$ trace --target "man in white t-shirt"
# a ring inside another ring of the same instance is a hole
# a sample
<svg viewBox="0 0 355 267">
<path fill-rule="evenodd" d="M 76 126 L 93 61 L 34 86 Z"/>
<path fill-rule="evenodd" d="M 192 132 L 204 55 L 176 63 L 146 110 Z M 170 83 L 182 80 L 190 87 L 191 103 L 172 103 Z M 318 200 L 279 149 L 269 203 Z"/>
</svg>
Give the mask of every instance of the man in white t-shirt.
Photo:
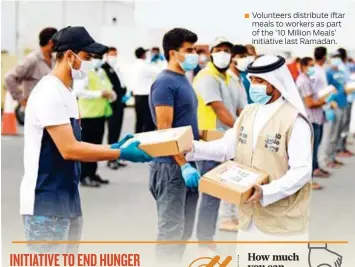
<svg viewBox="0 0 355 267">
<path fill-rule="evenodd" d="M 106 53 L 107 47 L 95 42 L 83 27 L 66 27 L 53 36 L 56 53 L 56 63 L 52 73 L 41 79 L 34 89 L 29 98 L 26 111 L 24 138 L 24 161 L 25 173 L 21 184 L 20 195 L 20 212 L 23 216 L 26 239 L 31 241 L 42 240 L 80 240 L 82 224 L 82 213 L 78 186 L 80 174 L 80 161 L 85 162 L 120 159 L 136 162 L 146 162 L 152 159 L 136 146 L 140 143 L 134 142 L 121 150 L 120 147 L 131 135 L 111 146 L 99 145 L 81 142 L 81 131 L 77 101 L 75 96 L 72 92 L 73 79 L 83 79 L 91 68 L 90 61 L 90 53 L 101 54 Z M 59 252 L 77 252 L 78 246 L 73 245 L 39 244 L 31 244 L 30 249 L 38 253 Z"/>
<path fill-rule="evenodd" d="M 136 60 L 132 67 L 132 74 L 134 75 L 135 83 L 132 89 L 134 95 L 135 103 L 136 120 L 135 131 L 137 133 L 151 131 L 155 130 L 155 126 L 152 118 L 149 106 L 149 96 L 151 87 L 159 73 L 161 72 L 161 69 L 155 65 L 147 63 L 147 50 L 139 46 L 135 51 Z"/>
</svg>

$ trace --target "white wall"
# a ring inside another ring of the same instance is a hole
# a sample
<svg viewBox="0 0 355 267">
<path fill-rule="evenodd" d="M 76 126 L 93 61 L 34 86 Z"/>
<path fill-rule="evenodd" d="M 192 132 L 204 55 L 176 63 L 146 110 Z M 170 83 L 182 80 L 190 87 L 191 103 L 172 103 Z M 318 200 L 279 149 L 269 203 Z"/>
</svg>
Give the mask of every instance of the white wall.
<svg viewBox="0 0 355 267">
<path fill-rule="evenodd" d="M 36 48 L 38 45 L 38 34 L 43 28 L 51 26 L 59 29 L 68 26 L 84 26 L 94 38 L 99 39 L 101 35 L 101 30 L 103 26 L 112 24 L 112 18 L 117 17 L 117 25 L 134 26 L 134 7 L 133 3 L 116 1 L 20 1 L 17 3 L 14 1 L 2 1 L 2 6 L 1 15 L 2 19 L 1 34 L 1 49 L 10 51 L 11 54 L 16 54 L 16 3 L 18 7 L 18 55 L 21 56 L 25 48 Z"/>
</svg>

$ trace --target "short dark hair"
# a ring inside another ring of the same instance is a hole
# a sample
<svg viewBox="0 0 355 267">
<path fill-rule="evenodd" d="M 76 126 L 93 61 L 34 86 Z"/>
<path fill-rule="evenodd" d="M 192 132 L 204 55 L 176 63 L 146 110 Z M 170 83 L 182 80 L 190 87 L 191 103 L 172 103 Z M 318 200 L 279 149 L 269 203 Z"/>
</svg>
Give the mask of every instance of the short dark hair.
<svg viewBox="0 0 355 267">
<path fill-rule="evenodd" d="M 322 60 L 325 56 L 326 58 L 327 52 L 327 48 L 325 47 L 316 47 L 314 50 L 314 56 L 315 60 Z"/>
<path fill-rule="evenodd" d="M 298 63 L 302 60 L 301 59 L 300 57 L 296 57 L 295 60 L 296 63 Z"/>
<path fill-rule="evenodd" d="M 186 42 L 196 43 L 198 39 L 197 35 L 194 33 L 186 29 L 182 28 L 175 28 L 165 33 L 165 34 L 163 38 L 163 46 L 164 54 L 165 58 L 169 61 L 170 57 L 169 56 L 169 51 L 172 50 L 177 50 L 182 47 L 182 45 Z"/>
<path fill-rule="evenodd" d="M 234 45 L 232 51 L 232 57 L 234 57 L 236 55 L 247 54 L 247 50 L 245 46 L 241 45 Z"/>
<path fill-rule="evenodd" d="M 308 66 L 309 64 L 313 59 L 310 57 L 305 57 L 301 59 L 300 60 L 300 65 L 303 66 Z"/>
<path fill-rule="evenodd" d="M 116 52 L 117 51 L 116 47 L 110 46 L 109 48 L 108 46 L 108 51 L 107 52 L 115 51 Z"/>
<path fill-rule="evenodd" d="M 57 29 L 55 28 L 50 27 L 43 29 L 39 34 L 39 44 L 40 46 L 44 46 L 48 44 L 48 43 L 51 39 L 53 36 L 53 35 L 57 33 Z"/>
<path fill-rule="evenodd" d="M 158 47 L 152 47 L 151 51 L 152 50 L 153 51 L 154 50 L 160 52 L 160 48 Z"/>
<path fill-rule="evenodd" d="M 140 47 L 135 50 L 135 54 L 136 58 L 140 59 L 143 58 L 144 55 L 146 54 L 147 50 L 141 47 Z"/>
<path fill-rule="evenodd" d="M 347 53 L 346 49 L 342 48 L 339 48 L 338 51 L 342 60 L 345 61 L 347 57 Z"/>
</svg>

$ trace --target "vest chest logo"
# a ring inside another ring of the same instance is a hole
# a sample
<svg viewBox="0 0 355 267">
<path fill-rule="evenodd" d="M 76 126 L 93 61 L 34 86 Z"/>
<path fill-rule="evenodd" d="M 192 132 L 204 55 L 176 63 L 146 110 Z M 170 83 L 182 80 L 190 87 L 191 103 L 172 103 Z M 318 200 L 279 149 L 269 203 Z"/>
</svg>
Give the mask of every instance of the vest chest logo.
<svg viewBox="0 0 355 267">
<path fill-rule="evenodd" d="M 110 73 L 114 73 L 114 69 L 112 68 L 110 68 L 109 71 Z"/>
<path fill-rule="evenodd" d="M 267 135 L 266 134 L 264 147 L 272 152 L 278 152 L 279 150 L 280 142 L 282 135 L 278 133 L 276 133 L 275 136 Z"/>
<path fill-rule="evenodd" d="M 247 142 L 248 135 L 245 131 L 245 128 L 242 126 L 241 125 L 239 134 L 238 139 L 239 143 L 244 144 L 248 143 Z"/>
</svg>

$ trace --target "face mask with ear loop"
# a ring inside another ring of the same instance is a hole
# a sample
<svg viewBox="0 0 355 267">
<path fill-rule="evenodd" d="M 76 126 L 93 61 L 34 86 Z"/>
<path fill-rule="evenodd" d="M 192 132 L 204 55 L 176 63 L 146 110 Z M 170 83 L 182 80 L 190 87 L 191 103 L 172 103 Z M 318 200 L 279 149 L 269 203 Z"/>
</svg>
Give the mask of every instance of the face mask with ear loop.
<svg viewBox="0 0 355 267">
<path fill-rule="evenodd" d="M 221 70 L 225 70 L 228 69 L 231 59 L 231 54 L 223 51 L 222 51 L 214 53 L 211 54 L 213 63 L 217 68 Z"/>
<path fill-rule="evenodd" d="M 250 84 L 250 89 L 249 91 L 250 97 L 254 103 L 256 103 L 264 105 L 268 103 L 271 99 L 275 92 L 275 91 L 270 95 L 267 94 L 267 85 L 263 84 L 252 84 L 254 83 Z"/>
<path fill-rule="evenodd" d="M 185 72 L 194 70 L 197 67 L 198 63 L 198 55 L 195 53 L 187 53 L 183 54 L 183 53 L 176 52 L 176 53 L 185 55 L 184 56 L 184 61 L 178 61 L 181 67 Z"/>
<path fill-rule="evenodd" d="M 73 68 L 71 63 L 69 63 L 71 70 L 71 74 L 73 79 L 78 79 L 76 80 L 85 79 L 83 78 L 87 77 L 88 73 L 92 68 L 92 64 L 91 61 L 87 61 L 83 60 L 76 54 L 74 54 L 80 61 L 80 67 L 79 69 L 75 69 Z"/>
<path fill-rule="evenodd" d="M 233 61 L 235 64 L 236 68 L 240 71 L 245 72 L 247 69 L 248 64 L 250 63 L 248 58 L 246 57 L 242 58 L 237 58 L 233 59 Z"/>
</svg>

